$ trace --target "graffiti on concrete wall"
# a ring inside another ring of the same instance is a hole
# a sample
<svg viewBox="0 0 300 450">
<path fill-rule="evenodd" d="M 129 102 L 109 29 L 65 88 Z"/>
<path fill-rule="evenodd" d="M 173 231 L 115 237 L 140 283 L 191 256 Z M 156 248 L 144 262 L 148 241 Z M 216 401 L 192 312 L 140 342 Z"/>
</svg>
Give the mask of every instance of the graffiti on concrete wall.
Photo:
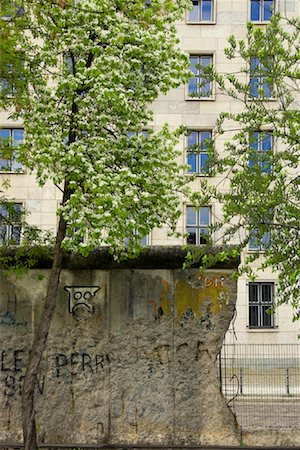
<svg viewBox="0 0 300 450">
<path fill-rule="evenodd" d="M 17 395 L 21 395 L 21 391 L 24 377 L 24 357 L 26 356 L 26 352 L 22 349 L 10 350 L 12 351 L 4 350 L 1 351 L 1 364 L 0 369 L 3 383 L 4 387 L 3 393 L 5 397 L 13 397 Z M 41 395 L 44 390 L 45 377 L 42 374 L 37 381 L 37 390 Z"/>
<path fill-rule="evenodd" d="M 96 293 L 100 290 L 100 286 L 65 286 L 65 291 L 68 292 L 69 298 L 69 313 L 73 314 L 74 318 L 78 318 L 83 310 L 91 315 L 95 312 L 94 298 Z"/>
<path fill-rule="evenodd" d="M 49 370 L 47 374 L 48 378 L 65 380 L 69 379 L 90 377 L 92 375 L 97 375 L 108 367 L 110 363 L 110 358 L 108 354 L 94 354 L 83 351 L 73 352 L 68 354 L 61 352 L 54 355 L 49 359 Z M 8 398 L 20 396 L 25 372 L 28 353 L 22 349 L 6 350 L 1 350 L 0 369 L 1 378 L 0 382 L 3 383 L 3 395 Z M 43 395 L 45 390 L 46 378 L 46 374 L 40 374 L 37 381 L 36 390 L 37 394 Z"/>
<path fill-rule="evenodd" d="M 210 331 L 213 328 L 212 315 L 219 313 L 222 308 L 228 305 L 229 301 L 229 291 L 226 285 L 226 279 L 224 275 L 214 275 L 210 276 L 200 273 L 195 276 L 191 276 L 186 280 L 180 280 L 176 283 L 175 290 L 175 320 L 183 325 L 191 320 L 195 319 L 197 325 Z M 159 320 L 165 315 L 171 315 L 172 311 L 170 297 L 171 297 L 172 287 L 168 281 L 161 279 L 161 290 L 159 298 L 148 300 L 148 304 L 151 310 L 155 320 Z M 205 302 L 209 297 L 210 303 L 209 309 L 205 306 Z"/>
<path fill-rule="evenodd" d="M 17 320 L 15 314 L 9 311 L 5 311 L 1 313 L 0 314 L 0 325 L 5 326 L 23 327 L 27 326 L 27 322 L 23 320 Z"/>
<path fill-rule="evenodd" d="M 62 378 L 68 376 L 75 377 L 82 374 L 83 375 L 96 374 L 105 369 L 105 367 L 109 365 L 110 361 L 110 358 L 108 354 L 92 354 L 84 352 L 73 352 L 68 355 L 64 353 L 58 353 L 55 357 L 55 376 L 58 378 Z"/>
</svg>

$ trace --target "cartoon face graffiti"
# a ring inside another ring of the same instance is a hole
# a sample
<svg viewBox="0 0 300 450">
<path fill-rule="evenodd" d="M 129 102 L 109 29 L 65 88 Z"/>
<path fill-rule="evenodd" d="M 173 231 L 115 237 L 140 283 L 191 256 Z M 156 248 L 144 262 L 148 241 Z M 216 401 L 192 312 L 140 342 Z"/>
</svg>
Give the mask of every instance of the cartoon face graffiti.
<svg viewBox="0 0 300 450">
<path fill-rule="evenodd" d="M 69 293 L 69 311 L 74 317 L 76 319 L 83 316 L 87 317 L 93 314 L 95 309 L 94 304 L 93 298 L 100 288 L 99 286 L 65 286 L 65 290 Z"/>
</svg>

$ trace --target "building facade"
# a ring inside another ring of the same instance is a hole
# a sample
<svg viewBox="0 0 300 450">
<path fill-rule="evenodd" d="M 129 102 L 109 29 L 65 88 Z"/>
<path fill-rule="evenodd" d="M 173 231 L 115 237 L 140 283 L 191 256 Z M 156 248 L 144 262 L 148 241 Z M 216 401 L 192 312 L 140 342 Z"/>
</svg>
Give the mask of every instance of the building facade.
<svg viewBox="0 0 300 450">
<path fill-rule="evenodd" d="M 248 20 L 263 28 L 270 19 L 274 10 L 292 17 L 300 15 L 299 0 L 192 0 L 193 9 L 186 12 L 185 20 L 177 24 L 181 47 L 189 56 L 192 76 L 186 86 L 172 90 L 166 95 L 160 96 L 152 106 L 154 114 L 153 129 L 159 129 L 165 122 L 174 129 L 182 125 L 186 126 L 190 134 L 179 142 L 182 153 L 181 162 L 189 164 L 191 173 L 198 174 L 192 184 L 193 189 L 198 190 L 199 180 L 207 176 L 205 164 L 207 159 L 206 146 L 208 141 L 214 133 L 218 116 L 222 111 L 238 112 L 240 107 L 235 100 L 220 92 L 214 84 L 207 81 L 199 68 L 213 64 L 219 72 L 238 71 L 240 66 L 238 61 L 228 61 L 224 53 L 230 35 L 234 34 L 238 40 L 246 37 Z M 275 314 L 270 315 L 266 312 L 276 301 L 276 274 L 269 269 L 259 273 L 255 282 L 248 280 L 245 275 L 238 281 L 238 293 L 237 314 L 227 335 L 228 342 L 237 341 L 241 343 L 297 343 L 299 330 L 299 322 L 292 322 L 292 312 L 289 306 L 282 306 L 276 309 Z M 5 169 L 1 174 L 2 181 L 8 181 L 8 186 L 5 193 L 8 198 L 14 199 L 17 209 L 23 206 L 29 213 L 27 222 L 47 230 L 55 230 L 58 221 L 55 213 L 60 201 L 60 193 L 50 182 L 41 188 L 35 183 L 35 177 L 24 170 L 17 161 L 11 158 L 0 161 L 1 165 Z M 221 207 L 217 204 L 211 204 L 196 211 L 191 204 L 183 204 L 182 209 L 183 213 L 178 226 L 178 232 L 188 233 L 187 239 L 168 236 L 167 229 L 155 229 L 147 239 L 147 245 L 166 245 L 201 244 L 205 242 L 209 226 L 217 221 L 221 214 Z M 23 139 L 22 123 L 16 123 L 9 119 L 9 111 L 0 111 L 0 139 L 9 139 L 14 146 Z M 12 238 L 19 239 L 19 229 L 18 224 L 2 222 L 0 239 Z M 249 80 L 253 97 L 259 96 L 258 86 L 264 87 L 264 80 L 253 77 Z M 257 146 L 272 147 L 271 136 L 266 133 L 260 140 L 256 135 Z M 224 143 L 231 136 L 229 131 L 226 135 L 218 137 L 215 142 L 217 150 L 222 150 Z M 263 245 L 250 238 L 248 251 L 261 250 L 263 255 Z M 222 183 L 222 178 L 210 178 L 211 183 Z M 192 151 L 198 145 L 202 150 L 196 153 Z M 254 68 L 259 65 L 259 61 L 253 61 Z"/>
</svg>

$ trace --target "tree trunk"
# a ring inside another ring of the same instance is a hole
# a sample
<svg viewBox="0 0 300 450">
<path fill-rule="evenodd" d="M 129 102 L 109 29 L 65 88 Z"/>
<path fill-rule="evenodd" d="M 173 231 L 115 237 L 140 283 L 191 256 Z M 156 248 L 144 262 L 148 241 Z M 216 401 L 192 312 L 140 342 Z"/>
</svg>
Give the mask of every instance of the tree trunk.
<svg viewBox="0 0 300 450">
<path fill-rule="evenodd" d="M 66 233 L 66 223 L 64 219 L 60 217 L 55 246 L 54 251 L 54 256 L 41 318 L 39 322 L 37 330 L 35 334 L 28 362 L 22 390 L 22 416 L 23 428 L 24 450 L 37 450 L 35 414 L 35 390 L 40 364 L 47 341 L 48 335 L 55 309 L 57 297 L 60 275 L 62 267 L 62 249 L 61 245 Z M 70 197 L 70 193 L 67 181 L 65 184 L 63 199 L 63 205 Z"/>
</svg>

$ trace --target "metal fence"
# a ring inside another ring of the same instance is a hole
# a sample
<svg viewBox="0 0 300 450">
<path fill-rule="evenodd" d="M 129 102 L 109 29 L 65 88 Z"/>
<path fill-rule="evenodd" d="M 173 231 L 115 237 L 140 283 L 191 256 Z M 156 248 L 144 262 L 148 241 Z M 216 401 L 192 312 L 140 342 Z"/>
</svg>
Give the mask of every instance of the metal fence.
<svg viewBox="0 0 300 450">
<path fill-rule="evenodd" d="M 256 427 L 263 428 L 289 428 L 300 429 L 300 344 L 225 344 L 222 349 L 219 360 L 221 389 L 230 407 L 236 415 L 238 421 L 242 428 Z"/>
</svg>

